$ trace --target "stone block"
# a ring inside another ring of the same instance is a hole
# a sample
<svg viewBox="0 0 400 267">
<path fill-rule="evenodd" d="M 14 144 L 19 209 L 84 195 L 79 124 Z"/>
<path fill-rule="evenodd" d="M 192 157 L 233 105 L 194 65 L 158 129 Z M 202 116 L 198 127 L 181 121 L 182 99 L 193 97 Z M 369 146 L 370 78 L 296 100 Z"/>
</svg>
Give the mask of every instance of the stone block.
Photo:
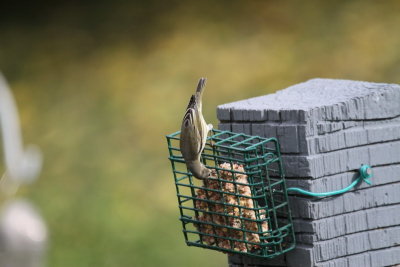
<svg viewBox="0 0 400 267">
<path fill-rule="evenodd" d="M 394 184 L 390 184 L 379 186 L 374 186 L 357 191 L 351 191 L 341 195 L 319 199 L 294 196 L 289 196 L 289 202 L 291 209 L 293 218 L 311 219 L 315 220 L 345 213 L 357 211 L 357 210 L 373 208 L 387 205 L 391 205 L 400 203 L 400 183 L 396 183 Z"/>
<path fill-rule="evenodd" d="M 348 255 L 351 255 L 367 251 L 391 247 L 395 246 L 400 243 L 400 226 L 388 228 L 368 231 L 347 235 L 343 237 L 335 238 L 330 240 L 315 242 L 314 245 L 314 255 L 317 262 L 330 260 Z"/>
</svg>

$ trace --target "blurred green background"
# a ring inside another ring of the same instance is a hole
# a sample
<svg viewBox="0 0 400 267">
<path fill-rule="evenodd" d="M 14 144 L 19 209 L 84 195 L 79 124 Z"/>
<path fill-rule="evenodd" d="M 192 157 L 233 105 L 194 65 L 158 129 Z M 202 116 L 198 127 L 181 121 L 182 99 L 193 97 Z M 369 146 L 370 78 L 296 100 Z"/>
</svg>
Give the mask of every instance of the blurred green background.
<svg viewBox="0 0 400 267">
<path fill-rule="evenodd" d="M 204 76 L 208 78 L 203 107 L 206 120 L 217 125 L 215 110 L 218 104 L 269 93 L 315 77 L 338 78 L 394 83 L 400 83 L 400 1 L 196 1 L 96 1 L 84 4 L 77 1 L 51 2 L 29 2 L 2 6 L 0 20 L 0 68 L 11 84 L 19 109 L 25 142 L 38 144 L 42 148 L 45 160 L 42 174 L 37 182 L 20 190 L 19 195 L 31 199 L 40 209 L 50 228 L 51 245 L 48 255 L 48 266 L 65 267 L 100 266 L 226 266 L 226 256 L 221 253 L 185 246 L 180 225 L 174 185 L 164 136 L 178 130 L 188 100 L 195 88 L 198 78 Z"/>
</svg>

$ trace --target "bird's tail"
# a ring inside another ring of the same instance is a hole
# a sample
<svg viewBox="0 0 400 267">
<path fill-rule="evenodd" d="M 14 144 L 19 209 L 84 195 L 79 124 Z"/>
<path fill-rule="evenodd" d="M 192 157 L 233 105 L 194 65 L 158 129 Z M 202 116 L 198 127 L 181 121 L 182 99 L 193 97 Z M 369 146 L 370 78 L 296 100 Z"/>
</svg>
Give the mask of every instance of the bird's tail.
<svg viewBox="0 0 400 267">
<path fill-rule="evenodd" d="M 206 83 L 206 80 L 208 79 L 204 78 L 200 78 L 196 91 L 196 95 L 199 95 L 201 97 L 202 94 Z"/>
<path fill-rule="evenodd" d="M 198 108 L 201 113 L 202 107 L 202 96 L 205 86 L 206 82 L 206 78 L 200 78 L 196 91 L 195 97 L 195 101 Z"/>
</svg>

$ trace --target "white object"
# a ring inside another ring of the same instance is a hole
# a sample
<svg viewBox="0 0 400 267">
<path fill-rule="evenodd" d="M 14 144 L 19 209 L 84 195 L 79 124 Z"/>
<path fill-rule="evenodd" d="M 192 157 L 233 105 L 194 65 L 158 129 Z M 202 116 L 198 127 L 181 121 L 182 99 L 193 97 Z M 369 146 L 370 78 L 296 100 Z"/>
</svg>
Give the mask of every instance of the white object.
<svg viewBox="0 0 400 267">
<path fill-rule="evenodd" d="M 42 218 L 34 207 L 28 202 L 24 200 L 12 200 L 3 205 L 0 215 L 0 266 L 5 267 L 40 267 L 44 266 L 44 256 L 46 251 L 47 245 L 48 234 L 46 225 Z"/>
<path fill-rule="evenodd" d="M 2 182 L 0 186 L 4 191 L 16 189 L 20 183 L 32 182 L 37 177 L 41 170 L 42 162 L 42 157 L 39 149 L 35 146 L 29 146 L 25 149 L 23 148 L 23 144 L 18 113 L 13 96 L 5 79 L 0 72 L 0 119 L 4 151 L 4 155 L 6 170 L 5 175 L 3 175 Z"/>
</svg>

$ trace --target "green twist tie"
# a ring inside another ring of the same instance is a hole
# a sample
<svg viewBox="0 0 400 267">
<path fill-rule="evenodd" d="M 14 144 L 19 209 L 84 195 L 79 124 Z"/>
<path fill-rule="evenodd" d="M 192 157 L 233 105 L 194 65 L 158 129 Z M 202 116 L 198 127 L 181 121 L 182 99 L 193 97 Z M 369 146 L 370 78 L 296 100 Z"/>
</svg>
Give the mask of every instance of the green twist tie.
<svg viewBox="0 0 400 267">
<path fill-rule="evenodd" d="M 354 187 L 356 185 L 363 180 L 365 182 L 369 185 L 373 184 L 372 183 L 369 179 L 373 176 L 372 169 L 369 165 L 362 165 L 359 169 L 360 176 L 355 180 L 348 186 L 347 187 L 340 190 L 328 192 L 319 193 L 315 193 L 301 189 L 301 188 L 292 187 L 287 189 L 288 192 L 291 191 L 314 197 L 323 197 L 336 195 L 344 193 L 348 191 Z"/>
</svg>

